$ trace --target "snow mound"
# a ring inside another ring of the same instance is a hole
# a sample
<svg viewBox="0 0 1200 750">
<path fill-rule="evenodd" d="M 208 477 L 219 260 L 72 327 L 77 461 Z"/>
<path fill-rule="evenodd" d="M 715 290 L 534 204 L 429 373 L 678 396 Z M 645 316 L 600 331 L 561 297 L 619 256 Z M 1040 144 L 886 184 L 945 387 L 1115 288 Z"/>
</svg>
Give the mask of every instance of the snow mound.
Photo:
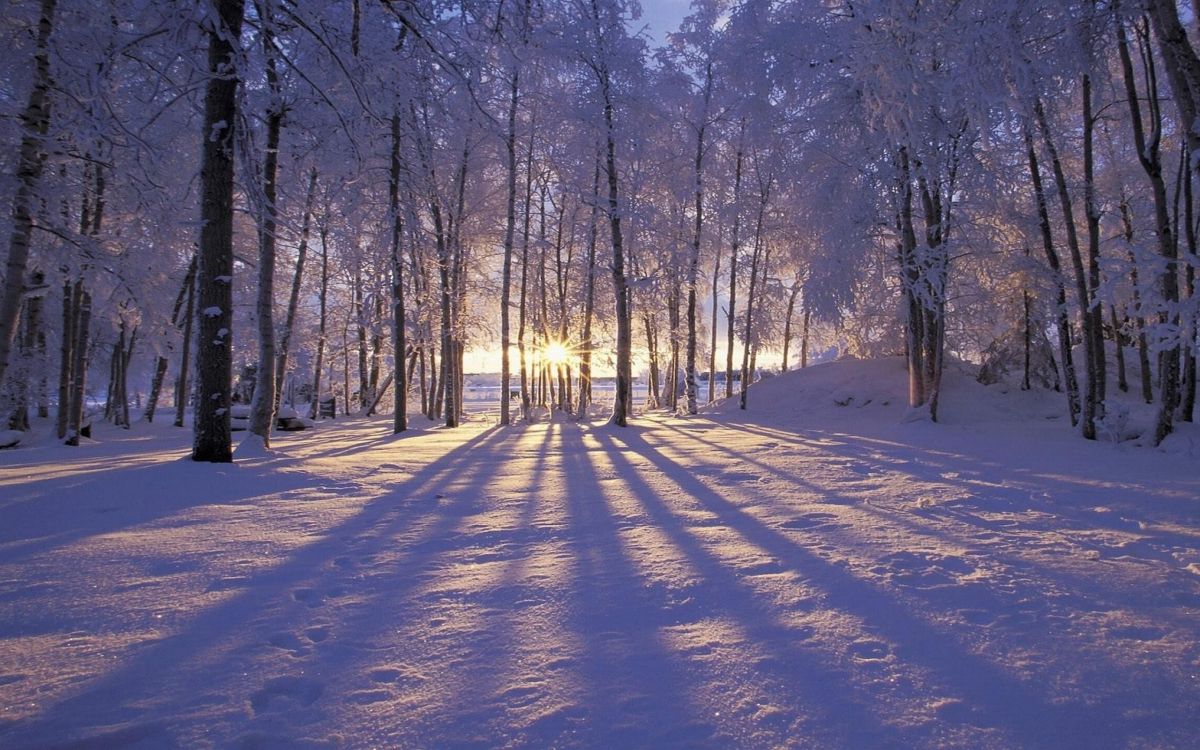
<svg viewBox="0 0 1200 750">
<path fill-rule="evenodd" d="M 756 422 L 795 425 L 799 422 L 862 420 L 895 423 L 928 419 L 907 407 L 907 377 L 905 361 L 901 356 L 867 360 L 845 358 L 763 379 L 749 387 L 746 412 L 739 410 L 737 397 L 719 402 L 709 409 L 711 413 L 745 417 Z M 947 424 L 969 424 L 1066 419 L 1065 395 L 1037 389 L 1025 392 L 1003 383 L 985 386 L 976 381 L 969 365 L 948 362 L 944 371 L 938 421 Z"/>
</svg>

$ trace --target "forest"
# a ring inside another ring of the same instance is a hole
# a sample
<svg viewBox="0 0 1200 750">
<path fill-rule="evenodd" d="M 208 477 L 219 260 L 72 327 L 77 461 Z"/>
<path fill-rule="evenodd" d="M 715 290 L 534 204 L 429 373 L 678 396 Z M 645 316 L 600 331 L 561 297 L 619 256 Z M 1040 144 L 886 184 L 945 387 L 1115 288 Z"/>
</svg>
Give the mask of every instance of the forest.
<svg viewBox="0 0 1200 750">
<path fill-rule="evenodd" d="M 399 433 L 413 411 L 453 427 L 462 417 L 466 366 L 499 372 L 498 421 L 529 420 L 537 407 L 587 414 L 593 375 L 615 378 L 611 420 L 623 425 L 633 412 L 632 379 L 646 383 L 646 406 L 692 414 L 707 400 L 734 395 L 764 367 L 805 367 L 811 355 L 906 356 L 910 407 L 936 421 L 941 377 L 947 358 L 978 364 L 1063 393 L 1063 410 L 1087 440 L 1112 433 L 1114 390 L 1155 408 L 1152 444 L 1195 415 L 1197 216 L 1194 185 L 1200 137 L 1190 131 L 1200 91 L 1195 15 L 1172 0 L 931 2 L 697 1 L 678 28 L 653 45 L 628 0 L 413 0 L 153 2 L 135 0 L 11 2 L 4 13 L 0 140 L 8 242 L 0 311 L 0 379 L 10 442 L 37 416 L 54 419 L 58 438 L 72 444 L 93 419 L 194 421 L 194 459 L 229 461 L 233 400 L 253 393 L 248 432 L 267 444 L 284 391 L 290 404 L 335 399 L 338 413 L 392 413 Z"/>
<path fill-rule="evenodd" d="M 1200 425 L 1195 424 L 1200 223 L 1200 15 L 1188 0 L 186 0 L 183 0 L 7 0 L 0 15 L 0 253 L 0 748 L 316 750 L 329 748 L 1166 749 L 1200 748 Z"/>
</svg>

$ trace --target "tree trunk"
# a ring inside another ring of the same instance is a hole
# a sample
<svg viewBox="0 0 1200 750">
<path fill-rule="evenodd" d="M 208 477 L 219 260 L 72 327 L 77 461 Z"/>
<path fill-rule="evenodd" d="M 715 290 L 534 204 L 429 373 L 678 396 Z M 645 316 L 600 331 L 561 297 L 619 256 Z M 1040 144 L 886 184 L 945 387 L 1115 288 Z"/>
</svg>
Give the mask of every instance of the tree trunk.
<svg viewBox="0 0 1200 750">
<path fill-rule="evenodd" d="M 647 344 L 647 353 L 649 380 L 647 391 L 647 402 L 646 407 L 650 409 L 658 409 L 661 403 L 659 353 L 653 323 L 651 317 L 647 312 L 642 314 Z"/>
<path fill-rule="evenodd" d="M 270 436 L 274 426 L 276 397 L 278 389 L 274 316 L 274 280 L 276 260 L 278 155 L 284 109 L 276 67 L 271 33 L 264 27 L 263 43 L 267 59 L 266 74 L 268 89 L 271 99 L 266 119 L 267 138 L 263 174 L 261 213 L 259 219 L 259 259 L 257 272 L 256 315 L 259 341 L 255 388 L 251 403 L 248 434 L 260 438 L 264 447 L 270 447 Z M 271 24 L 269 19 L 263 19 L 264 26 Z"/>
<path fill-rule="evenodd" d="M 327 307 L 329 272 L 328 267 L 328 215 L 320 224 L 318 229 L 321 246 L 321 270 L 320 285 L 318 293 L 319 313 L 318 334 L 314 370 L 314 378 L 312 388 L 312 402 L 310 412 L 310 419 L 316 419 L 319 413 L 319 408 L 321 388 L 321 370 L 326 347 L 327 329 Z M 332 389 L 332 377 L 330 385 Z"/>
<path fill-rule="evenodd" d="M 1055 306 L 1060 358 L 1062 364 L 1064 387 L 1067 395 L 1069 416 L 1073 427 L 1077 425 L 1080 413 L 1080 396 L 1073 356 L 1071 328 L 1065 285 L 1059 257 L 1054 245 L 1047 201 L 1031 130 L 1027 124 L 1023 129 L 1026 153 L 1045 256 L 1050 267 L 1056 292 Z"/>
<path fill-rule="evenodd" d="M 523 421 L 528 422 L 531 417 L 531 399 L 528 355 L 526 345 L 527 312 L 528 308 L 529 254 L 531 224 L 533 168 L 532 164 L 535 133 L 535 129 L 532 124 L 526 157 L 526 173 L 523 212 L 523 230 L 521 255 L 522 271 L 519 298 L 518 345 L 520 373 L 520 395 Z"/>
<path fill-rule="evenodd" d="M 697 144 L 694 162 L 694 232 L 688 271 L 688 292 L 687 313 L 688 335 L 685 369 L 687 412 L 691 416 L 697 413 L 697 382 L 696 368 L 697 346 L 697 286 L 703 219 L 703 167 L 704 143 L 712 85 L 712 63 L 708 62 L 705 69 L 704 100 L 700 122 L 697 129 Z"/>
<path fill-rule="evenodd" d="M 143 416 L 146 422 L 151 423 L 155 415 L 162 387 L 169 364 L 168 358 L 160 355 L 156 360 L 155 369 Z M 172 308 L 171 325 L 171 330 L 178 330 L 183 321 L 181 317 L 184 311 L 184 304 L 194 283 L 196 271 L 196 256 L 193 255 L 183 282 Z M 186 347 L 188 343 L 185 339 L 184 346 Z"/>
<path fill-rule="evenodd" d="M 1125 354 L 1125 338 L 1123 321 L 1118 318 L 1116 306 L 1110 305 L 1111 324 L 1114 333 L 1114 337 L 1118 382 L 1117 387 L 1122 392 L 1128 392 L 1127 368 Z"/>
<path fill-rule="evenodd" d="M 400 120 L 398 112 L 394 112 L 391 121 L 391 145 L 389 187 L 389 209 L 391 224 L 392 304 L 393 340 L 393 360 L 395 387 L 395 405 L 393 423 L 393 434 L 399 434 L 407 429 L 407 403 L 408 381 L 405 370 L 405 357 L 407 350 L 405 296 L 401 238 L 403 230 L 403 223 L 399 202 L 399 190 L 402 166 L 400 155 Z"/>
<path fill-rule="evenodd" d="M 803 314 L 800 363 L 800 368 L 806 368 L 808 363 L 810 323 L 811 310 L 805 300 Z"/>
<path fill-rule="evenodd" d="M 715 249 L 715 256 L 711 287 L 710 334 L 710 347 L 708 361 L 708 403 L 713 403 L 716 399 L 716 358 L 718 310 L 718 283 L 721 267 L 721 244 L 723 238 L 719 237 Z"/>
<path fill-rule="evenodd" d="M 84 287 L 82 281 L 77 281 L 73 290 L 75 317 L 72 336 L 74 343 L 72 355 L 72 377 L 68 397 L 68 419 L 65 444 L 78 447 L 81 434 L 85 426 L 87 356 L 92 308 L 92 299 L 90 294 Z"/>
<path fill-rule="evenodd" d="M 62 330 L 60 348 L 60 364 L 58 388 L 56 434 L 58 439 L 62 440 L 66 437 L 69 419 L 69 408 L 70 388 L 73 377 L 74 323 L 76 316 L 74 293 L 71 283 L 64 283 L 62 291 L 63 296 L 62 307 Z"/>
<path fill-rule="evenodd" d="M 209 29 L 208 69 L 211 77 L 206 90 L 201 177 L 202 209 L 197 283 L 198 293 L 198 338 L 194 432 L 192 460 L 229 463 L 232 459 L 230 423 L 233 306 L 232 293 L 233 260 L 232 247 L 234 133 L 237 119 L 236 90 L 238 83 L 235 43 L 240 37 L 245 0 L 217 0 L 217 23 Z"/>
<path fill-rule="evenodd" d="M 594 168 L 592 197 L 588 232 L 587 273 L 585 284 L 585 308 L 581 344 L 582 348 L 579 372 L 579 404 L 577 417 L 581 420 L 586 418 L 592 399 L 591 357 L 593 348 L 592 327 L 594 311 L 596 260 L 598 233 L 599 192 L 600 162 L 597 157 Z"/>
<path fill-rule="evenodd" d="M 43 144 L 50 124 L 50 99 L 51 73 L 49 63 L 48 45 L 53 29 L 56 0 L 41 0 L 34 55 L 33 84 L 25 107 L 20 118 L 22 137 L 16 169 L 16 188 L 12 201 L 12 223 L 3 286 L 0 292 L 0 386 L 3 385 L 17 331 L 28 263 L 33 221 L 32 214 L 37 208 L 37 190 L 47 155 Z"/>
<path fill-rule="evenodd" d="M 179 373 L 176 384 L 174 427 L 183 427 L 186 407 L 190 400 L 189 395 L 189 378 L 191 371 L 191 354 L 195 343 L 193 339 L 193 326 L 195 319 L 196 296 L 195 292 L 198 269 L 198 264 L 187 289 L 186 309 L 184 310 L 181 361 Z"/>
<path fill-rule="evenodd" d="M 744 156 L 743 145 L 746 123 L 744 118 L 741 123 L 735 164 L 735 180 L 733 197 L 734 213 L 732 232 L 730 268 L 729 297 L 727 315 L 726 380 L 725 397 L 730 398 L 733 394 L 733 367 L 736 320 L 737 282 L 739 259 L 740 221 L 741 220 L 740 197 Z"/>
<path fill-rule="evenodd" d="M 1186 422 L 1194 422 L 1197 385 L 1198 346 L 1198 324 L 1200 324 L 1199 314 L 1194 305 L 1185 324 L 1186 346 L 1181 353 L 1185 358 L 1179 419 Z M 1195 273 L 1197 265 L 1197 237 L 1194 213 L 1193 175 L 1190 169 L 1185 169 L 1184 188 L 1185 217 L 1184 222 L 1187 251 L 1191 261 L 1186 264 L 1184 281 L 1188 300 L 1194 300 L 1196 292 Z"/>
<path fill-rule="evenodd" d="M 510 391 L 511 373 L 510 350 L 511 345 L 510 318 L 512 275 L 512 265 L 516 218 L 517 165 L 516 152 L 516 119 L 519 100 L 519 68 L 514 64 L 511 74 L 510 85 L 510 97 L 507 126 L 506 149 L 507 189 L 506 211 L 501 288 L 501 371 L 500 424 L 507 425 L 511 422 L 510 410 L 511 404 Z"/>
<path fill-rule="evenodd" d="M 772 178 L 769 174 L 765 183 L 760 185 L 760 199 L 755 228 L 754 245 L 752 253 L 749 286 L 747 294 L 745 326 L 745 342 L 743 353 L 739 394 L 739 408 L 745 410 L 747 406 L 747 394 L 749 382 L 752 375 L 750 360 L 753 340 L 753 316 L 760 257 L 764 241 L 763 236 L 763 228 L 766 211 L 769 201 Z"/>
<path fill-rule="evenodd" d="M 72 306 L 76 314 L 73 324 L 72 378 L 68 401 L 69 406 L 66 445 L 77 446 L 86 426 L 86 389 L 92 298 L 81 277 L 76 282 L 73 291 L 74 300 Z M 94 239 L 99 236 L 103 218 L 105 183 L 103 167 L 98 165 L 93 170 L 85 169 L 85 185 L 81 208 L 80 233 Z"/>
<path fill-rule="evenodd" d="M 373 399 L 369 391 L 368 348 L 368 341 L 365 312 L 362 275 L 360 271 L 356 270 L 354 278 L 353 307 L 355 313 L 358 350 L 357 357 L 359 384 L 359 408 L 365 411 L 367 404 Z"/>
<path fill-rule="evenodd" d="M 1041 101 L 1035 104 L 1035 113 L 1051 163 L 1061 207 L 1075 279 L 1081 314 L 1081 324 L 1085 355 L 1086 374 L 1082 402 L 1081 420 L 1083 437 L 1090 440 L 1096 439 L 1096 420 L 1100 415 L 1097 401 L 1099 392 L 1099 373 L 1096 368 L 1097 356 L 1096 347 L 1097 339 L 1092 329 L 1095 318 L 1091 314 L 1092 298 L 1075 223 L 1071 197 L 1066 179 Z"/>
<path fill-rule="evenodd" d="M 801 288 L 801 286 L 798 279 L 790 291 L 785 316 L 785 325 L 783 335 L 782 360 L 781 371 L 786 372 L 789 367 L 789 353 L 790 343 L 792 336 L 792 323 L 796 299 Z"/>
<path fill-rule="evenodd" d="M 1135 146 L 1139 160 L 1151 185 L 1155 212 L 1155 224 L 1159 253 L 1166 260 L 1159 280 L 1164 306 L 1161 322 L 1178 326 L 1178 309 L 1179 295 L 1176 266 L 1178 247 L 1173 231 L 1161 158 L 1161 114 L 1159 109 L 1156 76 L 1152 61 L 1146 65 L 1147 97 L 1149 104 L 1149 134 L 1142 119 L 1141 107 L 1124 25 L 1119 22 L 1117 28 L 1118 45 Z M 1158 445 L 1173 429 L 1174 413 L 1179 400 L 1180 345 L 1176 342 L 1159 354 L 1160 406 L 1155 427 L 1154 444 Z M 1098 286 L 1098 270 L 1095 281 Z"/>
<path fill-rule="evenodd" d="M 311 225 L 312 213 L 318 174 L 317 168 L 312 167 L 305 202 L 295 273 L 293 278 L 285 320 L 276 353 L 275 368 L 275 377 L 276 385 L 274 401 L 274 407 L 277 412 L 281 400 L 282 385 L 287 373 L 290 345 L 294 330 L 300 295 L 304 267 L 306 262 Z"/>
<path fill-rule="evenodd" d="M 619 193 L 619 177 L 617 171 L 614 115 L 607 70 L 601 76 L 606 142 L 606 167 L 608 187 L 608 208 L 611 240 L 613 252 L 612 275 L 615 299 L 615 312 L 617 320 L 616 387 L 613 412 L 609 423 L 618 426 L 626 426 L 633 412 L 632 393 L 632 333 L 631 329 L 630 292 L 625 274 L 625 252 L 622 232 Z"/>
</svg>

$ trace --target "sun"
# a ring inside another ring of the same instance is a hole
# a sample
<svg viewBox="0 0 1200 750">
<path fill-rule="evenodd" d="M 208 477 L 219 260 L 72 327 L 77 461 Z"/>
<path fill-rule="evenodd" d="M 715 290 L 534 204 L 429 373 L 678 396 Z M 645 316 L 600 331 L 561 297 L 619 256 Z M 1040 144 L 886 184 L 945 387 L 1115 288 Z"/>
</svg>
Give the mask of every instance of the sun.
<svg viewBox="0 0 1200 750">
<path fill-rule="evenodd" d="M 558 366 L 568 363 L 571 358 L 571 353 L 567 346 L 560 342 L 553 341 L 548 343 L 544 346 L 542 354 L 544 361 L 553 366 Z"/>
</svg>

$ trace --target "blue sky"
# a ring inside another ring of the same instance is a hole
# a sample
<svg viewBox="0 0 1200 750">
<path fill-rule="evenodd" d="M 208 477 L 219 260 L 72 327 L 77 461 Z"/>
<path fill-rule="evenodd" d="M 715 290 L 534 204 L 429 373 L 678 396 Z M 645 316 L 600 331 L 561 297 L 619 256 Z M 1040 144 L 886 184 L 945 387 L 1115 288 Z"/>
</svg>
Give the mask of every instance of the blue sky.
<svg viewBox="0 0 1200 750">
<path fill-rule="evenodd" d="M 690 0 L 641 0 L 642 10 L 642 17 L 635 23 L 635 28 L 648 27 L 647 31 L 655 43 L 661 43 L 665 38 L 666 33 L 677 29 L 680 22 L 687 14 L 690 8 Z"/>
</svg>

